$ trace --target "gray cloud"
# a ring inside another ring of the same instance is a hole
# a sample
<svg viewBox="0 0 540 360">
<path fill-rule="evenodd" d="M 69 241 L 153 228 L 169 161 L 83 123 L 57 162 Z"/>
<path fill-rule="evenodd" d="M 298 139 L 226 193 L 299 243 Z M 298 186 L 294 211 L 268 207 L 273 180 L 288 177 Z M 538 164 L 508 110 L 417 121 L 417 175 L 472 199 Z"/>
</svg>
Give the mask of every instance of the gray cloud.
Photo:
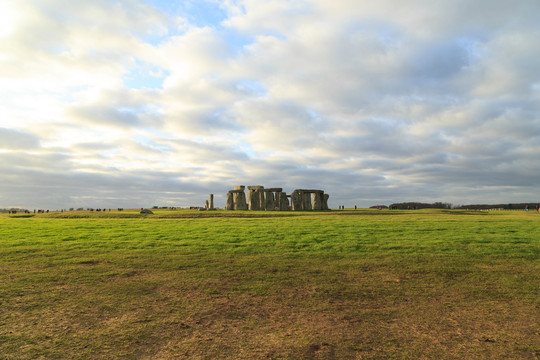
<svg viewBox="0 0 540 360">
<path fill-rule="evenodd" d="M 121 109 L 110 107 L 101 108 L 96 106 L 86 106 L 73 109 L 68 115 L 80 118 L 82 121 L 86 121 L 106 125 L 126 127 L 140 125 L 139 115 L 136 109 Z"/>
<path fill-rule="evenodd" d="M 0 128 L 0 148 L 7 149 L 30 149 L 39 148 L 40 146 L 39 138 L 29 133 L 17 130 L 10 129 L 6 128 Z"/>
</svg>

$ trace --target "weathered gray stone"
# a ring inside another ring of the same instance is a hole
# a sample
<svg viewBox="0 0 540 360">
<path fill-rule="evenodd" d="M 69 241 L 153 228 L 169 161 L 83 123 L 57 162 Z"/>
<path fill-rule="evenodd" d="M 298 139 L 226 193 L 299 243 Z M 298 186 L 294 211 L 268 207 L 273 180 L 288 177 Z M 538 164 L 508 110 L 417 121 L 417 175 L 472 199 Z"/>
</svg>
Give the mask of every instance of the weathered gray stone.
<svg viewBox="0 0 540 360">
<path fill-rule="evenodd" d="M 280 211 L 281 209 L 280 205 L 281 201 L 281 197 L 282 191 L 280 191 L 275 193 L 274 202 L 274 208 L 276 211 Z"/>
<path fill-rule="evenodd" d="M 227 194 L 227 198 L 226 207 L 227 210 L 247 210 L 246 196 L 244 192 L 245 186 L 241 185 L 239 186 L 234 186 L 234 190 L 229 190 Z"/>
<path fill-rule="evenodd" d="M 261 190 L 258 190 L 259 202 L 260 206 L 260 210 L 266 210 L 266 204 L 265 193 L 263 189 L 259 189 Z"/>
<path fill-rule="evenodd" d="M 266 188 L 263 190 L 267 191 L 274 192 L 281 192 L 284 190 L 281 188 Z"/>
<path fill-rule="evenodd" d="M 303 204 L 302 193 L 298 190 L 294 190 L 291 195 L 291 209 L 294 211 L 300 211 L 304 208 L 302 208 Z"/>
<path fill-rule="evenodd" d="M 236 192 L 235 191 L 233 200 L 234 204 L 234 210 L 248 210 L 248 207 L 246 201 L 246 196 L 243 190 L 240 192 Z"/>
<path fill-rule="evenodd" d="M 248 186 L 248 197 L 247 195 L 248 209 L 255 211 L 261 210 L 265 210 L 266 207 L 264 195 L 264 186 Z"/>
<path fill-rule="evenodd" d="M 289 210 L 289 203 L 287 194 L 285 192 L 281 192 L 280 194 L 279 201 L 279 210 L 281 211 L 285 211 Z"/>
<path fill-rule="evenodd" d="M 328 209 L 328 204 L 329 194 L 323 194 L 322 209 L 323 210 L 328 210 L 329 208 Z"/>
<path fill-rule="evenodd" d="M 325 202 L 325 195 L 323 190 L 307 189 L 297 189 L 292 192 L 291 198 L 291 209 L 295 211 L 302 210 L 326 210 L 327 206 Z"/>
<path fill-rule="evenodd" d="M 234 196 L 232 192 L 230 190 L 227 194 L 226 206 L 226 210 L 234 210 Z"/>
<path fill-rule="evenodd" d="M 214 208 L 214 194 L 209 194 L 209 209 L 213 210 Z"/>
<path fill-rule="evenodd" d="M 315 210 L 322 210 L 322 198 L 323 193 L 322 191 L 312 192 L 312 209 Z"/>
<path fill-rule="evenodd" d="M 310 196 L 309 192 L 302 192 L 302 197 L 303 203 L 302 208 L 303 206 L 303 210 L 312 210 L 311 196 Z"/>
<path fill-rule="evenodd" d="M 205 209 L 207 209 L 208 211 L 209 207 L 209 202 L 207 199 L 205 202 Z"/>
<path fill-rule="evenodd" d="M 264 190 L 265 202 L 265 210 L 268 211 L 274 211 L 275 209 L 275 201 L 273 192 L 268 189 L 266 189 Z"/>
<path fill-rule="evenodd" d="M 251 199 L 253 192 L 253 190 L 249 189 L 249 186 L 248 188 L 247 195 L 247 199 L 248 209 L 251 210 Z"/>
<path fill-rule="evenodd" d="M 258 197 L 256 199 L 255 194 L 255 190 L 249 189 L 249 187 L 248 186 L 247 199 L 248 210 L 258 210 L 259 208 L 257 201 Z"/>
</svg>

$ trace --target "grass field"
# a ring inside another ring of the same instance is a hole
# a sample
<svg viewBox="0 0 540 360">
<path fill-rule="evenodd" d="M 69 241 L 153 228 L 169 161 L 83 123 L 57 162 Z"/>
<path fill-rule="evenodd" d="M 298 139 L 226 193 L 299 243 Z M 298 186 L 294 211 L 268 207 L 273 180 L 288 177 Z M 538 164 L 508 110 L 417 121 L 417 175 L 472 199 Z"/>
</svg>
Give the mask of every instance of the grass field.
<svg viewBox="0 0 540 360">
<path fill-rule="evenodd" d="M 341 211 L 310 213 L 161 211 L 145 216 L 134 212 L 76 212 L 22 215 L 0 215 L 0 359 L 449 359 L 540 359 L 540 215 L 536 212 L 478 212 L 433 210 L 411 211 Z"/>
</svg>

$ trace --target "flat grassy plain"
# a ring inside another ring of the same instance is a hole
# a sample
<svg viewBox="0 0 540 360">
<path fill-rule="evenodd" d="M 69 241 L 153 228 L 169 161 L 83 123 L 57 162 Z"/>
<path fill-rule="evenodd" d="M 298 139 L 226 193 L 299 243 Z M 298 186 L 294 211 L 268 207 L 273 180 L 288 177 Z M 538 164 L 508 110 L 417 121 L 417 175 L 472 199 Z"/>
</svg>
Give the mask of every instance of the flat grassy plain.
<svg viewBox="0 0 540 360">
<path fill-rule="evenodd" d="M 0 215 L 0 359 L 423 359 L 540 359 L 540 216 L 536 211 L 480 212 L 431 210 L 413 211 L 362 210 L 307 213 L 161 211 L 145 216 L 134 212 L 74 212 L 24 215 Z"/>
</svg>

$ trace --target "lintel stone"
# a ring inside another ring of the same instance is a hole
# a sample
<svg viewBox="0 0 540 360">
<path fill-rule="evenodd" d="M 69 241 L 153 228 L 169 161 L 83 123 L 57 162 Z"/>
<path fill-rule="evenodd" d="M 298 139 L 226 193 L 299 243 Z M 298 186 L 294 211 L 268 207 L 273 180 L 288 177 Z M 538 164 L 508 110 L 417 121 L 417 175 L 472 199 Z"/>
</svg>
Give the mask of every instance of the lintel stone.
<svg viewBox="0 0 540 360">
<path fill-rule="evenodd" d="M 267 192 L 281 192 L 284 190 L 281 188 L 265 188 L 264 191 Z"/>
</svg>

